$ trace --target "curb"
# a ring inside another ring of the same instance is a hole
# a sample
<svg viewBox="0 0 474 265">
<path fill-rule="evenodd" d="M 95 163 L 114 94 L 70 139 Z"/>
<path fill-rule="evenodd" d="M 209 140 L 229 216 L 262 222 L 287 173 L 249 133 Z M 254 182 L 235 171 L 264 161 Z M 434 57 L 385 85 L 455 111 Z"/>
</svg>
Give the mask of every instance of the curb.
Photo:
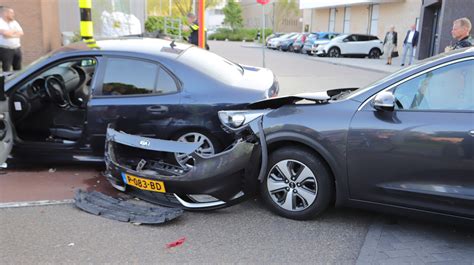
<svg viewBox="0 0 474 265">
<path fill-rule="evenodd" d="M 69 204 L 74 203 L 74 199 L 67 199 L 63 200 L 48 200 L 34 201 L 16 202 L 0 203 L 0 209 L 7 208 L 13 208 L 28 207 L 41 206 L 54 205 Z"/>
<path fill-rule="evenodd" d="M 377 252 L 376 252 L 378 241 L 381 236 L 383 223 L 381 217 L 377 217 L 370 226 L 361 249 L 358 257 L 356 261 L 356 265 L 372 264 L 373 259 Z"/>
<path fill-rule="evenodd" d="M 369 67 L 358 66 L 342 63 L 324 60 L 322 60 L 314 58 L 306 58 L 306 59 L 324 63 L 342 66 L 369 71 L 387 74 L 391 74 L 392 73 L 396 71 L 389 71 L 371 68 Z"/>
</svg>

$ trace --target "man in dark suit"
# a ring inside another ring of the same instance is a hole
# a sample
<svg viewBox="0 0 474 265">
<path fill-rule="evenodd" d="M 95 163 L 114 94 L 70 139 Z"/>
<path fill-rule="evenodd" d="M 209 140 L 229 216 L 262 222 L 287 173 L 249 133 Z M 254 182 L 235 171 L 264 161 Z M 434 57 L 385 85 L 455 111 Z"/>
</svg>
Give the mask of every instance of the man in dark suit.
<svg viewBox="0 0 474 265">
<path fill-rule="evenodd" d="M 414 48 L 416 48 L 416 47 L 418 43 L 419 33 L 416 29 L 416 25 L 412 25 L 410 30 L 407 33 L 403 43 L 403 53 L 401 66 L 404 66 L 407 54 L 408 52 L 409 60 L 409 65 L 411 65 L 412 64 Z"/>
</svg>

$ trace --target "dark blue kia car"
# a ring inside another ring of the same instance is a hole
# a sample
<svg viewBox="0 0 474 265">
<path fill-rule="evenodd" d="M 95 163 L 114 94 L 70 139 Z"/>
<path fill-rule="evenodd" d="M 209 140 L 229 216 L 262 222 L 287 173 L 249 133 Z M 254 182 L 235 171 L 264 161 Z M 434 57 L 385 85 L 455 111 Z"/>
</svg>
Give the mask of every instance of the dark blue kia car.
<svg viewBox="0 0 474 265">
<path fill-rule="evenodd" d="M 205 158 L 198 154 L 199 144 L 143 138 L 110 127 L 108 131 L 106 157 L 108 180 L 119 190 L 136 192 L 139 196 L 159 203 L 178 205 L 187 209 L 209 209 L 228 206 L 251 196 L 259 190 L 264 202 L 277 214 L 294 219 L 307 219 L 322 214 L 330 205 L 359 207 L 401 214 L 415 213 L 431 217 L 454 217 L 462 221 L 474 221 L 474 47 L 440 55 L 401 70 L 365 88 L 342 88 L 325 92 L 275 98 L 256 102 L 241 110 L 224 110 L 219 112 L 219 117 L 226 130 L 237 136 L 236 141 L 222 152 Z M 193 166 L 182 167 L 170 165 L 156 158 L 159 152 L 180 152 L 194 161 Z"/>
<path fill-rule="evenodd" d="M 217 114 L 219 110 L 246 106 L 250 102 L 276 96 L 280 88 L 271 70 L 238 64 L 194 46 L 157 39 L 127 38 L 98 41 L 99 49 L 89 49 L 83 42 L 64 47 L 41 58 L 24 69 L 5 78 L 4 89 L 7 99 L 2 101 L 2 136 L 7 138 L 0 152 L 7 153 L 13 143 L 12 158 L 35 162 L 40 161 L 56 162 L 61 161 L 103 161 L 107 125 L 113 124 L 134 134 L 157 138 L 200 143 L 199 152 L 205 156 L 220 152 L 233 138 L 222 130 Z M 186 157 L 175 154 L 174 159 L 181 164 L 186 163 Z"/>
</svg>

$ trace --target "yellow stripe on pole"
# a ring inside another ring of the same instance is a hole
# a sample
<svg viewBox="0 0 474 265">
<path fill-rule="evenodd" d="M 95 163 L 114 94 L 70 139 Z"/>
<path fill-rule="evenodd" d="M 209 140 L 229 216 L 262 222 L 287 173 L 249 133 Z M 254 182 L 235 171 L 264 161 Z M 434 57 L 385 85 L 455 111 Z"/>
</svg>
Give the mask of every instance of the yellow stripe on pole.
<svg viewBox="0 0 474 265">
<path fill-rule="evenodd" d="M 80 27 L 81 37 L 93 37 L 93 22 L 91 21 L 81 21 L 80 23 Z"/>
<path fill-rule="evenodd" d="M 92 8 L 92 0 L 78 0 L 79 2 L 79 8 Z"/>
</svg>

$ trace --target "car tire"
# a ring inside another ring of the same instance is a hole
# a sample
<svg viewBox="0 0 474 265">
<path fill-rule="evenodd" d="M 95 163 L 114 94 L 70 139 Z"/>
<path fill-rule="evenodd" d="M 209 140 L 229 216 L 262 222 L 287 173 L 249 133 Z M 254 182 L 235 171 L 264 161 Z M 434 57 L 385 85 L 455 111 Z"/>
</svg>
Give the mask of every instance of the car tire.
<svg viewBox="0 0 474 265">
<path fill-rule="evenodd" d="M 335 47 L 333 47 L 328 50 L 328 56 L 330 57 L 334 57 L 336 58 L 341 57 L 341 53 L 339 48 Z"/>
<path fill-rule="evenodd" d="M 381 55 L 381 51 L 377 48 L 374 48 L 369 51 L 368 58 L 375 59 L 379 59 Z"/>
<path fill-rule="evenodd" d="M 329 205 L 334 194 L 333 181 L 331 175 L 322 160 L 309 149 L 297 147 L 288 147 L 275 150 L 270 154 L 268 167 L 266 175 L 260 187 L 261 197 L 270 210 L 279 215 L 290 219 L 301 220 L 311 219 L 321 214 Z M 298 178 L 297 172 L 303 172 L 305 178 Z M 291 198 L 291 202 L 286 200 Z M 282 168 L 286 168 L 282 172 Z"/>
<path fill-rule="evenodd" d="M 190 130 L 188 131 L 183 131 L 176 134 L 172 139 L 176 141 L 187 142 L 196 142 L 203 138 L 204 144 L 196 151 L 204 157 L 208 157 L 218 153 L 221 149 L 221 145 L 217 139 L 210 134 L 201 130 Z M 184 166 L 187 164 L 185 160 L 188 156 L 184 154 L 176 153 L 171 154 L 178 165 Z"/>
<path fill-rule="evenodd" d="M 289 52 L 295 52 L 293 45 L 290 45 L 288 49 Z"/>
</svg>

